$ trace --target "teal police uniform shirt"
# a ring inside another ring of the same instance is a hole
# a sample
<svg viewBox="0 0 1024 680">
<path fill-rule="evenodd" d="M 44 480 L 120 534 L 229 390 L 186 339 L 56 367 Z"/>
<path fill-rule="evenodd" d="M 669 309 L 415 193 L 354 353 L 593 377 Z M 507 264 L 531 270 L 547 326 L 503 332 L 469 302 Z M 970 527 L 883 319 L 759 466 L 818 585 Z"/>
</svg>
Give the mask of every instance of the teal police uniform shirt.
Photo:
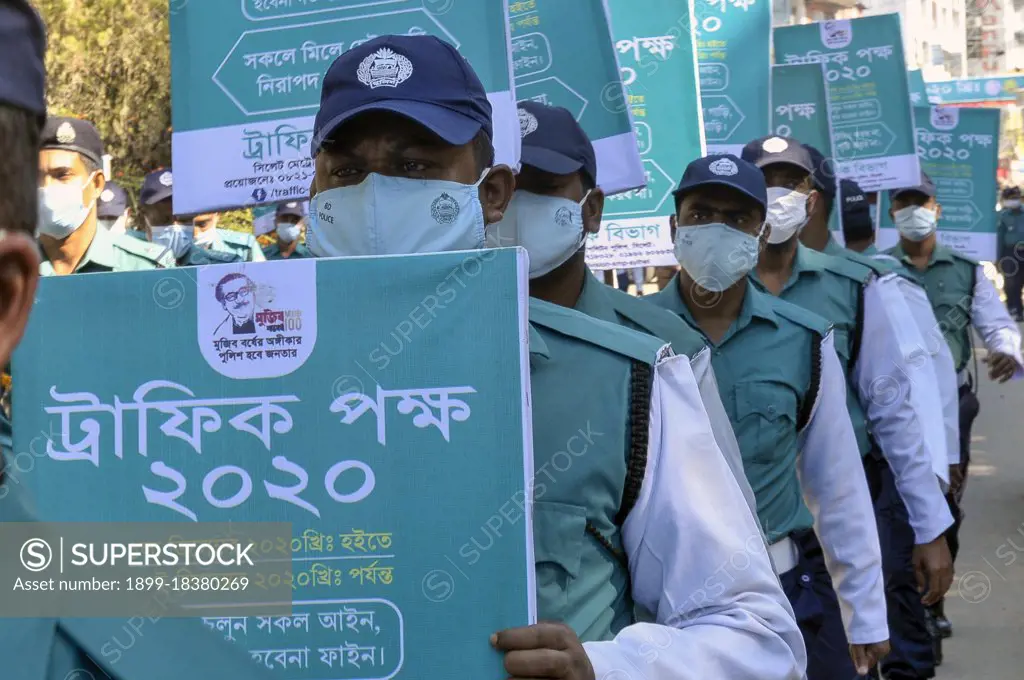
<svg viewBox="0 0 1024 680">
<path fill-rule="evenodd" d="M 266 260 L 271 261 L 285 259 L 298 259 L 313 258 L 312 254 L 304 244 L 300 243 L 296 245 L 295 249 L 287 258 L 282 256 L 279 245 L 276 242 L 269 245 L 262 251 Z"/>
<path fill-rule="evenodd" d="M 535 471 L 534 540 L 539 620 L 565 621 L 584 642 L 608 640 L 633 621 L 633 603 L 629 595 L 629 574 L 622 560 L 622 530 L 614 523 L 623 498 L 630 447 L 630 385 L 634 361 L 654 366 L 664 342 L 616 325 L 596 320 L 572 310 L 531 298 L 530 303 L 530 359 Z M 586 455 L 577 456 L 567 470 L 554 459 L 572 437 L 582 438 L 588 447 Z M 611 545 L 604 546 L 588 529 L 588 521 Z"/>
<path fill-rule="evenodd" d="M 758 516 L 769 543 L 774 543 L 795 531 L 812 528 L 813 519 L 804 502 L 797 474 L 798 438 L 798 415 L 806 400 L 815 398 L 808 394 L 812 376 L 812 351 L 828 333 L 829 323 L 811 313 L 764 293 L 749 281 L 740 314 L 721 341 L 716 344 L 703 337 L 712 348 L 712 362 L 725 408 L 731 420 L 740 448 L 747 477 L 756 498 Z M 664 290 L 645 299 L 680 316 L 695 329 L 696 323 L 680 296 L 680 281 L 677 275 Z"/>
<path fill-rule="evenodd" d="M 956 370 L 960 372 L 966 368 L 971 356 L 971 344 L 970 331 L 975 280 L 978 263 L 937 243 L 925 270 L 918 270 L 899 244 L 885 252 L 900 262 L 902 267 L 916 276 L 925 290 L 952 354 Z"/>
<path fill-rule="evenodd" d="M 74 273 L 89 273 L 139 271 L 173 267 L 175 263 L 172 254 L 161 246 L 122 235 L 113 234 L 98 226 L 95 235 L 83 258 L 74 269 Z M 43 260 L 40 265 L 40 276 L 55 275 L 53 267 L 43 252 Z"/>
<path fill-rule="evenodd" d="M 849 376 L 860 333 L 858 322 L 864 286 L 875 276 L 875 271 L 850 259 L 828 255 L 798 244 L 791 276 L 778 297 L 801 308 L 808 310 L 831 324 L 834 331 L 835 348 L 845 376 Z M 872 442 L 866 416 L 852 385 L 847 380 L 847 404 L 860 452 L 864 456 L 872 450 Z M 751 279 L 768 295 L 755 271 L 750 274 Z"/>
<path fill-rule="evenodd" d="M 238 255 L 242 261 L 251 262 L 258 262 L 266 260 L 262 249 L 252 234 L 220 229 L 215 229 L 213 240 L 206 249 Z"/>
<path fill-rule="evenodd" d="M 1024 209 L 1003 209 L 998 216 L 997 229 L 998 239 L 999 257 L 1013 254 L 1013 249 L 1019 244 L 1024 242 Z M 1024 253 L 1021 253 L 1018 258 L 1024 260 Z"/>
</svg>

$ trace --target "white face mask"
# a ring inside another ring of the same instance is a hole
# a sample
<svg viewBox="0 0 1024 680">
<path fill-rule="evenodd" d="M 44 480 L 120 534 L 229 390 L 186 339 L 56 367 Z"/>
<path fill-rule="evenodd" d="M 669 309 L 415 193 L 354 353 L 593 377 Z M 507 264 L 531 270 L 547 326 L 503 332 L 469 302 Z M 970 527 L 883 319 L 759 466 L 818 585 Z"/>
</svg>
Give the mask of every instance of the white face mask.
<svg viewBox="0 0 1024 680">
<path fill-rule="evenodd" d="M 444 252 L 481 249 L 484 245 L 484 217 L 478 188 L 489 173 L 488 167 L 475 184 L 463 184 L 451 181 L 411 179 L 370 173 L 360 184 L 326 190 L 315 195 L 310 202 L 309 226 L 306 246 L 318 257 L 378 256 Z"/>
<path fill-rule="evenodd" d="M 708 291 L 719 292 L 726 290 L 747 274 L 758 264 L 760 246 L 759 241 L 764 229 L 764 224 L 756 237 L 722 223 L 713 223 L 702 225 L 676 228 L 675 254 L 680 265 L 697 285 Z"/>
<path fill-rule="evenodd" d="M 516 191 L 501 221 L 486 227 L 487 247 L 521 246 L 526 249 L 529 255 L 530 268 L 529 275 L 532 280 L 552 272 L 570 259 L 582 246 L 585 240 L 582 206 L 590 195 L 590 190 L 579 203 L 563 198 L 540 195 L 521 190 Z"/>
<path fill-rule="evenodd" d="M 121 235 L 126 234 L 127 216 L 123 214 L 117 218 L 100 218 L 98 221 L 101 226 L 111 233 Z"/>
<path fill-rule="evenodd" d="M 910 206 L 894 212 L 894 223 L 901 236 L 916 242 L 922 241 L 936 231 L 937 215 L 936 211 L 916 206 Z"/>
<path fill-rule="evenodd" d="M 1008 209 L 1015 210 L 1021 207 L 1021 199 L 1007 199 L 1003 201 L 1003 207 Z"/>
<path fill-rule="evenodd" d="M 280 241 L 289 244 L 295 242 L 299 238 L 301 227 L 299 224 L 283 223 L 278 223 L 276 226 L 276 232 Z"/>
<path fill-rule="evenodd" d="M 46 235 L 59 240 L 65 239 L 82 226 L 95 205 L 95 198 L 87 207 L 83 200 L 83 190 L 91 181 L 94 173 L 82 184 L 71 184 L 55 183 L 45 187 L 40 187 L 38 191 L 38 215 L 37 234 Z"/>
<path fill-rule="evenodd" d="M 173 225 L 150 226 L 152 234 L 151 238 L 152 242 L 171 249 L 176 259 L 183 257 L 188 251 L 193 242 L 193 229 L 192 225 L 171 224 Z"/>
<path fill-rule="evenodd" d="M 194 231 L 192 240 L 197 247 L 206 247 L 213 244 L 216 239 L 216 228 L 209 228 L 198 232 L 197 236 Z"/>
<path fill-rule="evenodd" d="M 766 222 L 771 226 L 771 231 L 768 237 L 768 243 L 773 244 L 785 243 L 795 236 L 808 223 L 807 205 L 808 195 L 803 193 L 782 187 L 768 187 L 767 192 L 768 205 Z"/>
</svg>

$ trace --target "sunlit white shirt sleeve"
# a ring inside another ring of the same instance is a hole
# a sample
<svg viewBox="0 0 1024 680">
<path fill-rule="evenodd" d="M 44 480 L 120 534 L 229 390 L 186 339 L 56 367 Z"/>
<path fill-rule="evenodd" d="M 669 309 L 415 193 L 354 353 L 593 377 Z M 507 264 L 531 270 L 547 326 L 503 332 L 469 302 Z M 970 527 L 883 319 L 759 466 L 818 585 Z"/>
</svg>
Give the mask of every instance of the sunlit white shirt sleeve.
<svg viewBox="0 0 1024 680">
<path fill-rule="evenodd" d="M 731 423 L 722 403 L 711 361 L 710 349 L 707 348 L 690 358 L 691 366 L 697 381 L 698 387 L 716 442 L 726 459 L 754 517 L 757 517 L 756 499 L 748 481 L 743 466 L 741 452 Z"/>
<path fill-rule="evenodd" d="M 623 527 L 623 542 L 629 558 L 633 598 L 638 606 L 655 614 L 656 623 L 638 623 L 626 627 L 612 640 L 584 644 L 598 679 L 705 680 L 712 678 L 735 680 L 800 680 L 804 675 L 807 654 L 791 608 L 772 567 L 761 534 L 734 476 L 717 445 L 687 357 L 677 356 L 660 361 L 654 372 L 647 467 L 640 496 Z"/>
<path fill-rule="evenodd" d="M 925 347 L 931 357 L 932 368 L 935 375 L 938 391 L 937 395 L 943 419 L 943 426 L 946 442 L 946 459 L 940 470 L 935 470 L 944 482 L 948 484 L 948 466 L 958 464 L 960 457 L 959 434 L 959 392 L 954 360 L 924 289 L 910 281 L 899 277 L 897 280 L 907 305 L 915 319 Z"/>
<path fill-rule="evenodd" d="M 888 640 L 888 633 L 881 554 L 875 516 L 859 450 L 847 407 L 847 387 L 830 332 L 822 343 L 822 364 L 818 397 L 808 425 L 801 434 L 798 473 L 806 505 L 814 518 L 815 530 L 822 546 L 827 568 L 836 590 L 848 639 L 853 644 L 867 644 Z"/>
<path fill-rule="evenodd" d="M 906 507 L 917 544 L 930 543 L 954 523 L 933 468 L 935 446 L 946 456 L 945 428 L 939 411 L 925 409 L 914 390 L 930 390 L 936 395 L 938 389 L 933 372 L 911 368 L 923 364 L 923 342 L 915 324 L 906 322 L 912 317 L 900 290 L 876 280 L 864 288 L 864 319 L 859 357 L 851 377 L 875 438 L 894 475 L 897 489 Z"/>
<path fill-rule="evenodd" d="M 979 264 L 975 273 L 975 286 L 971 313 L 973 325 L 980 335 L 988 351 L 1006 354 L 1014 358 L 1017 364 L 1013 379 L 1024 378 L 1024 361 L 1021 354 L 1021 336 L 1019 328 L 1009 315 L 992 283 L 985 275 L 983 267 Z"/>
</svg>

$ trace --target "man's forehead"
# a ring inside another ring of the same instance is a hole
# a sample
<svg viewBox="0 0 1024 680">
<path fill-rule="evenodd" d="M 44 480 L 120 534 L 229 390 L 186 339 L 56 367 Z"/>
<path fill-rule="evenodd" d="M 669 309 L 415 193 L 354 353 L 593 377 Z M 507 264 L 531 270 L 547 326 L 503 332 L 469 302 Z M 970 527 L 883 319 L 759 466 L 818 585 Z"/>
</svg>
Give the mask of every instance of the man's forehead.
<svg viewBox="0 0 1024 680">
<path fill-rule="evenodd" d="M 734 188 L 722 185 L 713 184 L 697 187 L 686 193 L 683 199 L 683 204 L 694 206 L 705 205 L 719 209 L 744 210 L 753 212 L 758 209 L 757 203 L 751 198 Z"/>
<path fill-rule="evenodd" d="M 39 163 L 41 168 L 51 169 L 64 167 L 73 168 L 85 168 L 78 153 L 63 149 L 44 149 L 40 151 Z"/>
</svg>

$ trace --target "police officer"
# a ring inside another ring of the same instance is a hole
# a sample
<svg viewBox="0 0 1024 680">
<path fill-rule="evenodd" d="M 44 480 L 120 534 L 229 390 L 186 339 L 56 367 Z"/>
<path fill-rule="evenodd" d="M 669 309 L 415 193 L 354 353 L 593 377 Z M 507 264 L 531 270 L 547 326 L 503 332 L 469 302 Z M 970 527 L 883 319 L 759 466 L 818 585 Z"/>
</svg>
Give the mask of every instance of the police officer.
<svg viewBox="0 0 1024 680">
<path fill-rule="evenodd" d="M 242 257 L 236 253 L 198 247 L 194 242 L 195 229 L 191 221 L 174 216 L 172 203 L 173 191 L 173 174 L 170 168 L 150 172 L 144 178 L 140 193 L 140 209 L 145 225 L 145 238 L 160 247 L 163 252 L 170 253 L 177 266 L 195 266 L 230 263 L 243 261 Z"/>
<path fill-rule="evenodd" d="M 100 226 L 113 234 L 122 235 L 126 234 L 131 217 L 131 212 L 127 192 L 117 183 L 108 181 L 100 195 L 97 215 Z"/>
<path fill-rule="evenodd" d="M 1022 310 L 1022 289 L 1024 289 L 1024 212 L 1021 208 L 1021 190 L 1014 186 L 1005 188 L 1002 193 L 1002 209 L 998 215 L 997 228 L 997 263 L 1004 280 L 1003 288 L 1006 298 L 1006 305 L 1011 316 L 1018 322 L 1024 321 Z"/>
<path fill-rule="evenodd" d="M 42 275 L 139 270 L 147 270 L 174 266 L 173 260 L 165 255 L 161 248 L 98 228 L 98 203 L 106 183 L 102 168 L 103 146 L 96 129 L 87 121 L 70 118 L 50 116 L 44 125 L 38 162 L 39 176 L 39 214 L 38 235 L 44 258 L 40 271 Z"/>
<path fill-rule="evenodd" d="M 955 362 L 960 395 L 959 450 L 960 485 L 957 492 L 947 496 L 956 522 L 946 534 L 954 560 L 959 549 L 959 531 L 962 518 L 960 507 L 969 464 L 971 427 L 980 407 L 974 391 L 974 380 L 968 369 L 972 351 L 971 326 L 975 329 L 988 350 L 989 378 L 1002 382 L 1024 376 L 1024 361 L 1021 357 L 1021 338 L 1019 329 L 1010 317 L 980 264 L 938 243 L 935 232 L 941 209 L 932 180 L 922 171 L 920 185 L 890 191 L 890 216 L 900 236 L 899 244 L 885 252 L 896 258 L 902 267 L 919 278 L 925 289 Z M 933 610 L 941 630 L 946 635 L 951 634 L 951 628 L 940 603 Z"/>
<path fill-rule="evenodd" d="M 925 292 L 918 278 L 900 266 L 898 260 L 875 249 L 875 222 L 869 208 L 873 203 L 855 182 L 843 179 L 840 184 L 840 203 L 846 248 L 842 248 L 830 238 L 828 251 L 864 263 L 882 266 L 878 273 L 896 272 L 902 275 L 896 281 L 920 334 L 934 375 L 937 392 L 915 390 L 926 411 L 942 414 L 946 453 L 933 451 L 933 471 L 939 478 L 943 493 L 956 493 L 960 483 L 959 464 L 959 397 L 953 358 Z M 932 677 L 935 667 L 942 664 L 941 629 L 920 602 L 913 566 L 904 557 L 912 549 L 914 538 L 907 511 L 889 470 L 884 468 L 877 473 L 882 488 L 876 501 L 887 574 L 887 593 L 893 651 L 882 665 L 889 677 L 910 679 Z"/>
<path fill-rule="evenodd" d="M 106 619 L 0 619 L 0 655 L 5 680 L 84 680 L 101 677 L 116 680 L 179 680 L 184 673 L 199 678 L 229 678 L 233 680 L 253 680 L 270 677 L 267 671 L 254 664 L 244 650 L 213 635 L 193 618 L 165 619 L 146 624 L 143 635 L 133 636 L 131 648 L 118 658 L 109 654 L 110 641 L 124 634 L 124 620 Z M 7 361 L 24 330 L 35 293 L 40 261 L 33 235 L 37 226 L 37 196 L 40 131 L 45 115 L 44 84 L 44 29 L 41 21 L 25 0 L 6 0 L 0 4 L 0 185 L 4 186 L 5 198 L 0 204 L 0 308 L 5 322 L 0 326 L 0 364 Z M 12 477 L 18 472 L 14 465 L 5 470 L 0 457 L 0 522 L 34 522 L 21 495 L 22 486 Z M 85 200 L 67 191 L 67 201 Z M 88 190 L 80 185 L 82 195 Z"/>
<path fill-rule="evenodd" d="M 305 216 L 301 202 L 295 201 L 277 204 L 275 216 L 275 229 L 276 241 L 262 250 L 267 261 L 294 258 L 299 259 L 313 257 L 307 247 L 299 242 L 302 231 Z"/>
<path fill-rule="evenodd" d="M 931 637 L 925 625 L 923 604 L 932 604 L 942 597 L 952 582 L 952 560 L 943 533 L 953 522 L 935 473 L 934 460 L 948 460 L 941 410 L 933 400 L 938 391 L 935 373 L 925 357 L 925 345 L 893 273 L 879 277 L 879 272 L 846 258 L 829 256 L 802 245 L 799 234 L 817 212 L 819 225 L 827 220 L 817 203 L 823 199 L 814 176 L 817 165 L 807 148 L 796 140 L 776 136 L 754 141 L 744 147 L 743 157 L 757 164 L 765 175 L 769 194 L 770 244 L 753 277 L 766 290 L 829 320 L 840 334 L 836 346 L 848 381 L 849 409 L 874 500 L 880 501 L 893 481 L 906 508 L 912 531 L 906 531 L 902 521 L 877 512 L 886 549 L 885 559 L 891 634 L 898 634 L 905 617 L 900 616 L 894 589 L 909 591 L 915 611 L 918 652 L 925 657 L 924 666 L 934 666 Z M 895 534 L 906 540 L 887 540 Z M 926 590 L 922 600 L 917 588 Z"/>
<path fill-rule="evenodd" d="M 683 317 L 710 344 L 717 380 L 738 439 L 746 474 L 756 497 L 759 518 L 770 543 L 775 564 L 800 623 L 808 653 L 807 678 L 847 678 L 866 674 L 889 649 L 878 534 L 846 404 L 845 380 L 835 352 L 833 334 L 826 320 L 757 289 L 748 278 L 770 233 L 765 221 L 767 202 L 765 179 L 756 167 L 734 156 L 722 154 L 691 161 L 675 193 L 676 209 L 675 249 L 682 271 L 666 289 L 646 299 Z"/>
<path fill-rule="evenodd" d="M 540 471 L 588 419 L 607 428 L 573 464 L 572 475 L 535 492 L 535 549 L 539 619 L 554 622 L 495 632 L 490 643 L 504 655 L 506 673 L 513 677 L 584 679 L 633 675 L 638 667 L 659 678 L 799 678 L 803 659 L 801 644 L 753 518 L 710 431 L 687 359 L 673 356 L 660 340 L 539 300 L 530 301 L 530 352 L 535 464 Z M 515 188 L 511 169 L 493 163 L 491 107 L 481 82 L 458 50 L 432 36 L 382 36 L 349 50 L 334 62 L 326 74 L 311 146 L 317 165 L 307 242 L 314 256 L 370 256 L 480 249 L 484 244 L 483 225 L 499 222 Z M 745 553 L 744 567 L 718 583 L 712 575 L 736 553 Z M 655 615 L 657 624 L 632 625 L 634 605 Z M 645 653 L 644 641 L 654 634 L 663 641 L 656 656 Z"/>
<path fill-rule="evenodd" d="M 251 262 L 260 262 L 266 259 L 261 248 L 252 234 L 217 228 L 221 216 L 217 213 L 204 213 L 195 215 L 183 217 L 182 222 L 193 224 L 193 246 L 204 250 L 237 255 L 242 261 Z"/>
<path fill-rule="evenodd" d="M 597 161 L 593 145 L 570 111 L 530 101 L 519 103 L 522 139 L 522 168 L 516 179 L 516 192 L 501 221 L 487 228 L 492 245 L 521 246 L 528 250 L 530 262 L 530 293 L 533 297 L 576 310 L 598 319 L 644 332 L 670 342 L 675 352 L 689 357 L 720 449 L 724 452 L 753 513 L 757 506 L 744 474 L 738 445 L 720 398 L 710 362 L 710 350 L 701 335 L 677 317 L 600 282 L 585 265 L 585 237 L 600 230 L 605 195 L 597 185 Z"/>
</svg>

